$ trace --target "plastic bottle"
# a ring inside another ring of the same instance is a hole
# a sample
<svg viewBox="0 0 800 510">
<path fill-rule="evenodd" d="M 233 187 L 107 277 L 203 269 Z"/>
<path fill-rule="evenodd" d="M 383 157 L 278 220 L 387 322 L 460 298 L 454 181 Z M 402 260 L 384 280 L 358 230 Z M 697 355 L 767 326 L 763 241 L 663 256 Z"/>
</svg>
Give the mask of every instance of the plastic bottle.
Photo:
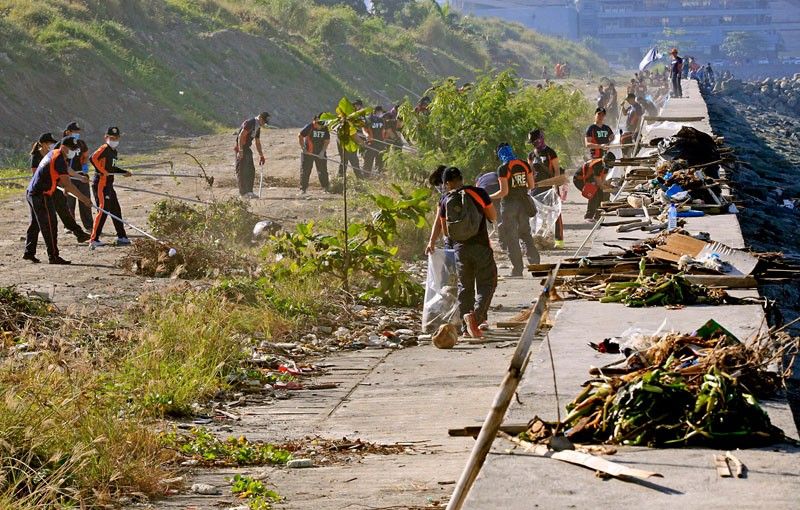
<svg viewBox="0 0 800 510">
<path fill-rule="evenodd" d="M 674 203 L 670 205 L 668 211 L 668 231 L 674 231 L 677 227 L 677 208 Z"/>
</svg>

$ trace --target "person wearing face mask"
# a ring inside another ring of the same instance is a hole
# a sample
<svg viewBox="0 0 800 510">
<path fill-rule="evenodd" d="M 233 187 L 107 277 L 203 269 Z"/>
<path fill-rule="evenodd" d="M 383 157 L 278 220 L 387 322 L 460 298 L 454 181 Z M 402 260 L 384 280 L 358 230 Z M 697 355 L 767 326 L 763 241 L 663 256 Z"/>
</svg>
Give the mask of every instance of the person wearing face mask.
<svg viewBox="0 0 800 510">
<path fill-rule="evenodd" d="M 73 138 L 64 138 L 60 143 L 58 148 L 47 153 L 40 161 L 33 175 L 26 192 L 26 199 L 28 203 L 31 215 L 31 221 L 26 233 L 26 241 L 23 259 L 36 263 L 41 262 L 36 256 L 38 236 L 41 232 L 46 246 L 50 264 L 65 265 L 71 262 L 60 257 L 57 242 L 56 208 L 53 200 L 53 196 L 59 186 L 68 192 L 74 194 L 81 203 L 90 203 L 90 199 L 78 190 L 71 181 L 68 170 L 69 166 L 68 160 L 77 155 L 78 146 Z"/>
<path fill-rule="evenodd" d="M 90 154 L 88 145 L 81 137 L 81 128 L 77 122 L 70 122 L 63 132 L 63 137 L 72 137 L 77 141 L 80 153 L 70 161 L 70 168 L 77 173 L 79 173 L 86 177 L 86 180 L 80 179 L 73 179 L 76 188 L 87 196 L 90 196 L 90 188 L 88 180 L 88 162 Z M 89 232 L 92 228 L 93 220 L 92 209 L 84 204 L 78 203 L 79 214 L 83 228 Z M 76 199 L 71 196 L 66 196 L 66 209 L 74 219 L 75 213 Z"/>
<path fill-rule="evenodd" d="M 37 169 L 39 164 L 51 149 L 53 145 L 57 143 L 50 131 L 42 134 L 37 141 L 32 145 L 30 153 L 30 166 L 32 175 Z"/>
<path fill-rule="evenodd" d="M 92 185 L 97 206 L 122 219 L 121 208 L 113 186 L 115 175 L 131 176 L 131 173 L 116 166 L 118 155 L 117 149 L 120 139 L 120 132 L 118 127 L 109 127 L 105 136 L 105 143 L 98 148 L 91 156 L 90 161 L 96 171 Z M 100 210 L 95 216 L 89 248 L 94 249 L 105 245 L 100 239 L 107 215 Z M 132 244 L 127 236 L 123 223 L 115 218 L 112 219 L 117 235 L 116 245 L 120 246 Z"/>
<path fill-rule="evenodd" d="M 528 264 L 537 264 L 541 260 L 533 240 L 530 227 L 530 217 L 534 216 L 535 212 L 532 208 L 532 200 L 528 193 L 534 186 L 534 178 L 528 163 L 515 156 L 511 146 L 507 143 L 502 143 L 496 149 L 497 157 L 502 163 L 497 172 L 501 189 L 489 196 L 494 201 L 501 200 L 501 223 L 498 227 L 507 244 L 508 254 L 513 267 L 510 277 L 522 277 L 524 269 L 520 242 L 526 246 Z"/>
<path fill-rule="evenodd" d="M 83 243 L 89 240 L 90 235 L 81 228 L 76 222 L 74 217 L 67 209 L 66 197 L 60 189 L 56 188 L 53 192 L 50 197 L 51 202 L 57 216 L 61 221 L 64 226 L 66 232 L 72 233 L 76 238 L 77 242 Z M 40 137 L 40 141 L 33 146 L 31 153 L 31 166 L 32 172 L 35 172 L 39 164 L 50 151 L 61 148 L 61 141 L 55 141 L 50 133 L 45 133 Z M 71 178 L 72 183 L 76 185 L 84 180 L 88 182 L 88 178 L 76 172 L 68 166 L 67 171 Z M 71 158 L 77 157 L 80 145 L 76 143 L 77 149 Z M 43 142 L 44 137 L 49 139 Z M 83 194 L 89 196 L 87 192 Z M 69 166 L 69 160 L 67 162 Z"/>
<path fill-rule="evenodd" d="M 528 164 L 534 172 L 535 182 L 537 182 L 556 177 L 562 174 L 558 156 L 555 150 L 548 146 L 545 142 L 544 134 L 543 130 L 537 128 L 529 133 L 529 142 L 534 146 L 534 150 L 528 154 Z M 564 249 L 564 237 L 563 220 L 560 214 L 555 225 L 555 247 L 558 249 Z M 534 195 L 548 191 L 552 187 L 535 187 L 532 192 Z"/>
</svg>

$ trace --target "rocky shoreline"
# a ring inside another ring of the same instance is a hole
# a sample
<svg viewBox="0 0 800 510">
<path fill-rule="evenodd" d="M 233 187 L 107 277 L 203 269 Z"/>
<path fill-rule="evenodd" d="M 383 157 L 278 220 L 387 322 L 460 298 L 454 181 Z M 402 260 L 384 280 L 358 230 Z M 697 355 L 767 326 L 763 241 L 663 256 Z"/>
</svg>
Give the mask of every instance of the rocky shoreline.
<svg viewBox="0 0 800 510">
<path fill-rule="evenodd" d="M 800 97 L 800 73 L 794 77 L 791 87 L 784 86 L 784 80 L 766 80 L 760 84 L 729 81 L 718 85 L 713 93 L 705 93 L 711 123 L 715 132 L 724 137 L 729 145 L 735 148 L 739 162 L 732 178 L 737 197 L 745 202 L 738 215 L 745 242 L 757 251 L 780 251 L 791 257 L 800 257 L 800 231 L 797 227 L 800 215 L 800 106 L 790 111 L 789 102 Z M 787 284 L 763 286 L 759 288 L 761 295 L 776 302 L 786 324 L 800 315 L 800 285 L 795 281 Z M 795 363 L 795 375 L 787 384 L 787 396 L 796 421 L 800 425 L 800 358 Z M 793 334 L 800 334 L 800 325 L 793 328 Z"/>
</svg>

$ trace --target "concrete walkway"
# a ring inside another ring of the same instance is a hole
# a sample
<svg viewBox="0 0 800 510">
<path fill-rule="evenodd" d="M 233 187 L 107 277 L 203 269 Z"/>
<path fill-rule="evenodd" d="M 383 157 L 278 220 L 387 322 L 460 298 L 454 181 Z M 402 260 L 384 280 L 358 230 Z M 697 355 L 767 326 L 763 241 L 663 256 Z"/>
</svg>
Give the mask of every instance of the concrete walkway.
<svg viewBox="0 0 800 510">
<path fill-rule="evenodd" d="M 716 474 L 712 457 L 714 451 L 706 449 L 655 449 L 622 447 L 608 460 L 664 474 L 664 478 L 656 478 L 645 484 L 629 483 L 614 479 L 604 481 L 589 470 L 554 460 L 507 453 L 508 444 L 496 440 L 493 453 L 489 456 L 470 494 L 465 509 L 593 508 L 647 508 L 652 509 L 699 508 L 708 509 L 749 508 L 796 509 L 800 500 L 800 449 L 786 445 L 735 452 L 748 468 L 747 479 L 722 479 Z M 631 326 L 655 331 L 664 321 L 676 330 L 692 331 L 712 317 L 741 338 L 747 338 L 765 325 L 761 306 L 692 307 L 679 310 L 626 308 L 621 305 L 572 300 L 562 307 L 550 332 L 562 408 L 576 395 L 591 366 L 600 366 L 614 360 L 587 348 L 586 343 L 618 335 Z M 526 422 L 535 416 L 550 420 L 556 419 L 556 405 L 549 359 L 541 347 L 532 358 L 519 392 L 521 404 L 513 404 L 506 422 Z M 691 232 L 706 231 L 715 239 L 735 247 L 743 247 L 744 243 L 735 215 L 690 218 L 687 227 Z M 689 97 L 671 101 L 661 114 L 665 116 L 702 116 L 702 122 L 683 122 L 710 133 L 705 103 L 693 81 L 683 86 Z M 786 401 L 763 403 L 773 422 L 790 436 L 797 438 L 797 431 Z M 624 245 L 633 241 L 621 241 L 613 228 L 601 228 L 591 247 L 591 254 L 606 254 L 609 250 L 602 242 Z M 648 137 L 667 136 L 677 131 L 676 126 L 661 124 Z M 645 237 L 641 234 L 626 233 L 625 237 Z"/>
</svg>

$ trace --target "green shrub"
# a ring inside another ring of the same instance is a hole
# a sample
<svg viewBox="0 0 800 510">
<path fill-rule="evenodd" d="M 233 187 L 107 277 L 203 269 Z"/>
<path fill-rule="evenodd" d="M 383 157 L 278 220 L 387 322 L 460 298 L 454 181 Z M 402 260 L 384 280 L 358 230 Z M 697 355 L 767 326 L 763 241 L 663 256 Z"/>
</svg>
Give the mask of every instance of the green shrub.
<svg viewBox="0 0 800 510">
<path fill-rule="evenodd" d="M 409 138 L 415 141 L 419 150 L 417 161 L 409 167 L 416 176 L 425 167 L 431 170 L 437 164 L 455 165 L 465 171 L 465 175 L 469 180 L 484 172 L 496 170 L 498 163 L 494 149 L 501 142 L 510 142 L 519 157 L 524 157 L 528 150 L 526 143 L 528 131 L 538 127 L 544 129 L 549 143 L 560 150 L 565 165 L 568 161 L 568 146 L 580 137 L 575 127 L 589 120 L 590 106 L 579 91 L 560 86 L 544 88 L 524 87 L 520 79 L 511 70 L 481 77 L 471 89 L 463 92 L 452 79 L 437 83 L 428 115 L 414 114 L 412 105 L 406 102 L 401 108 Z M 407 163 L 413 156 L 389 158 L 390 163 L 402 165 Z M 396 172 L 409 172 L 408 168 L 391 168 Z"/>
</svg>

